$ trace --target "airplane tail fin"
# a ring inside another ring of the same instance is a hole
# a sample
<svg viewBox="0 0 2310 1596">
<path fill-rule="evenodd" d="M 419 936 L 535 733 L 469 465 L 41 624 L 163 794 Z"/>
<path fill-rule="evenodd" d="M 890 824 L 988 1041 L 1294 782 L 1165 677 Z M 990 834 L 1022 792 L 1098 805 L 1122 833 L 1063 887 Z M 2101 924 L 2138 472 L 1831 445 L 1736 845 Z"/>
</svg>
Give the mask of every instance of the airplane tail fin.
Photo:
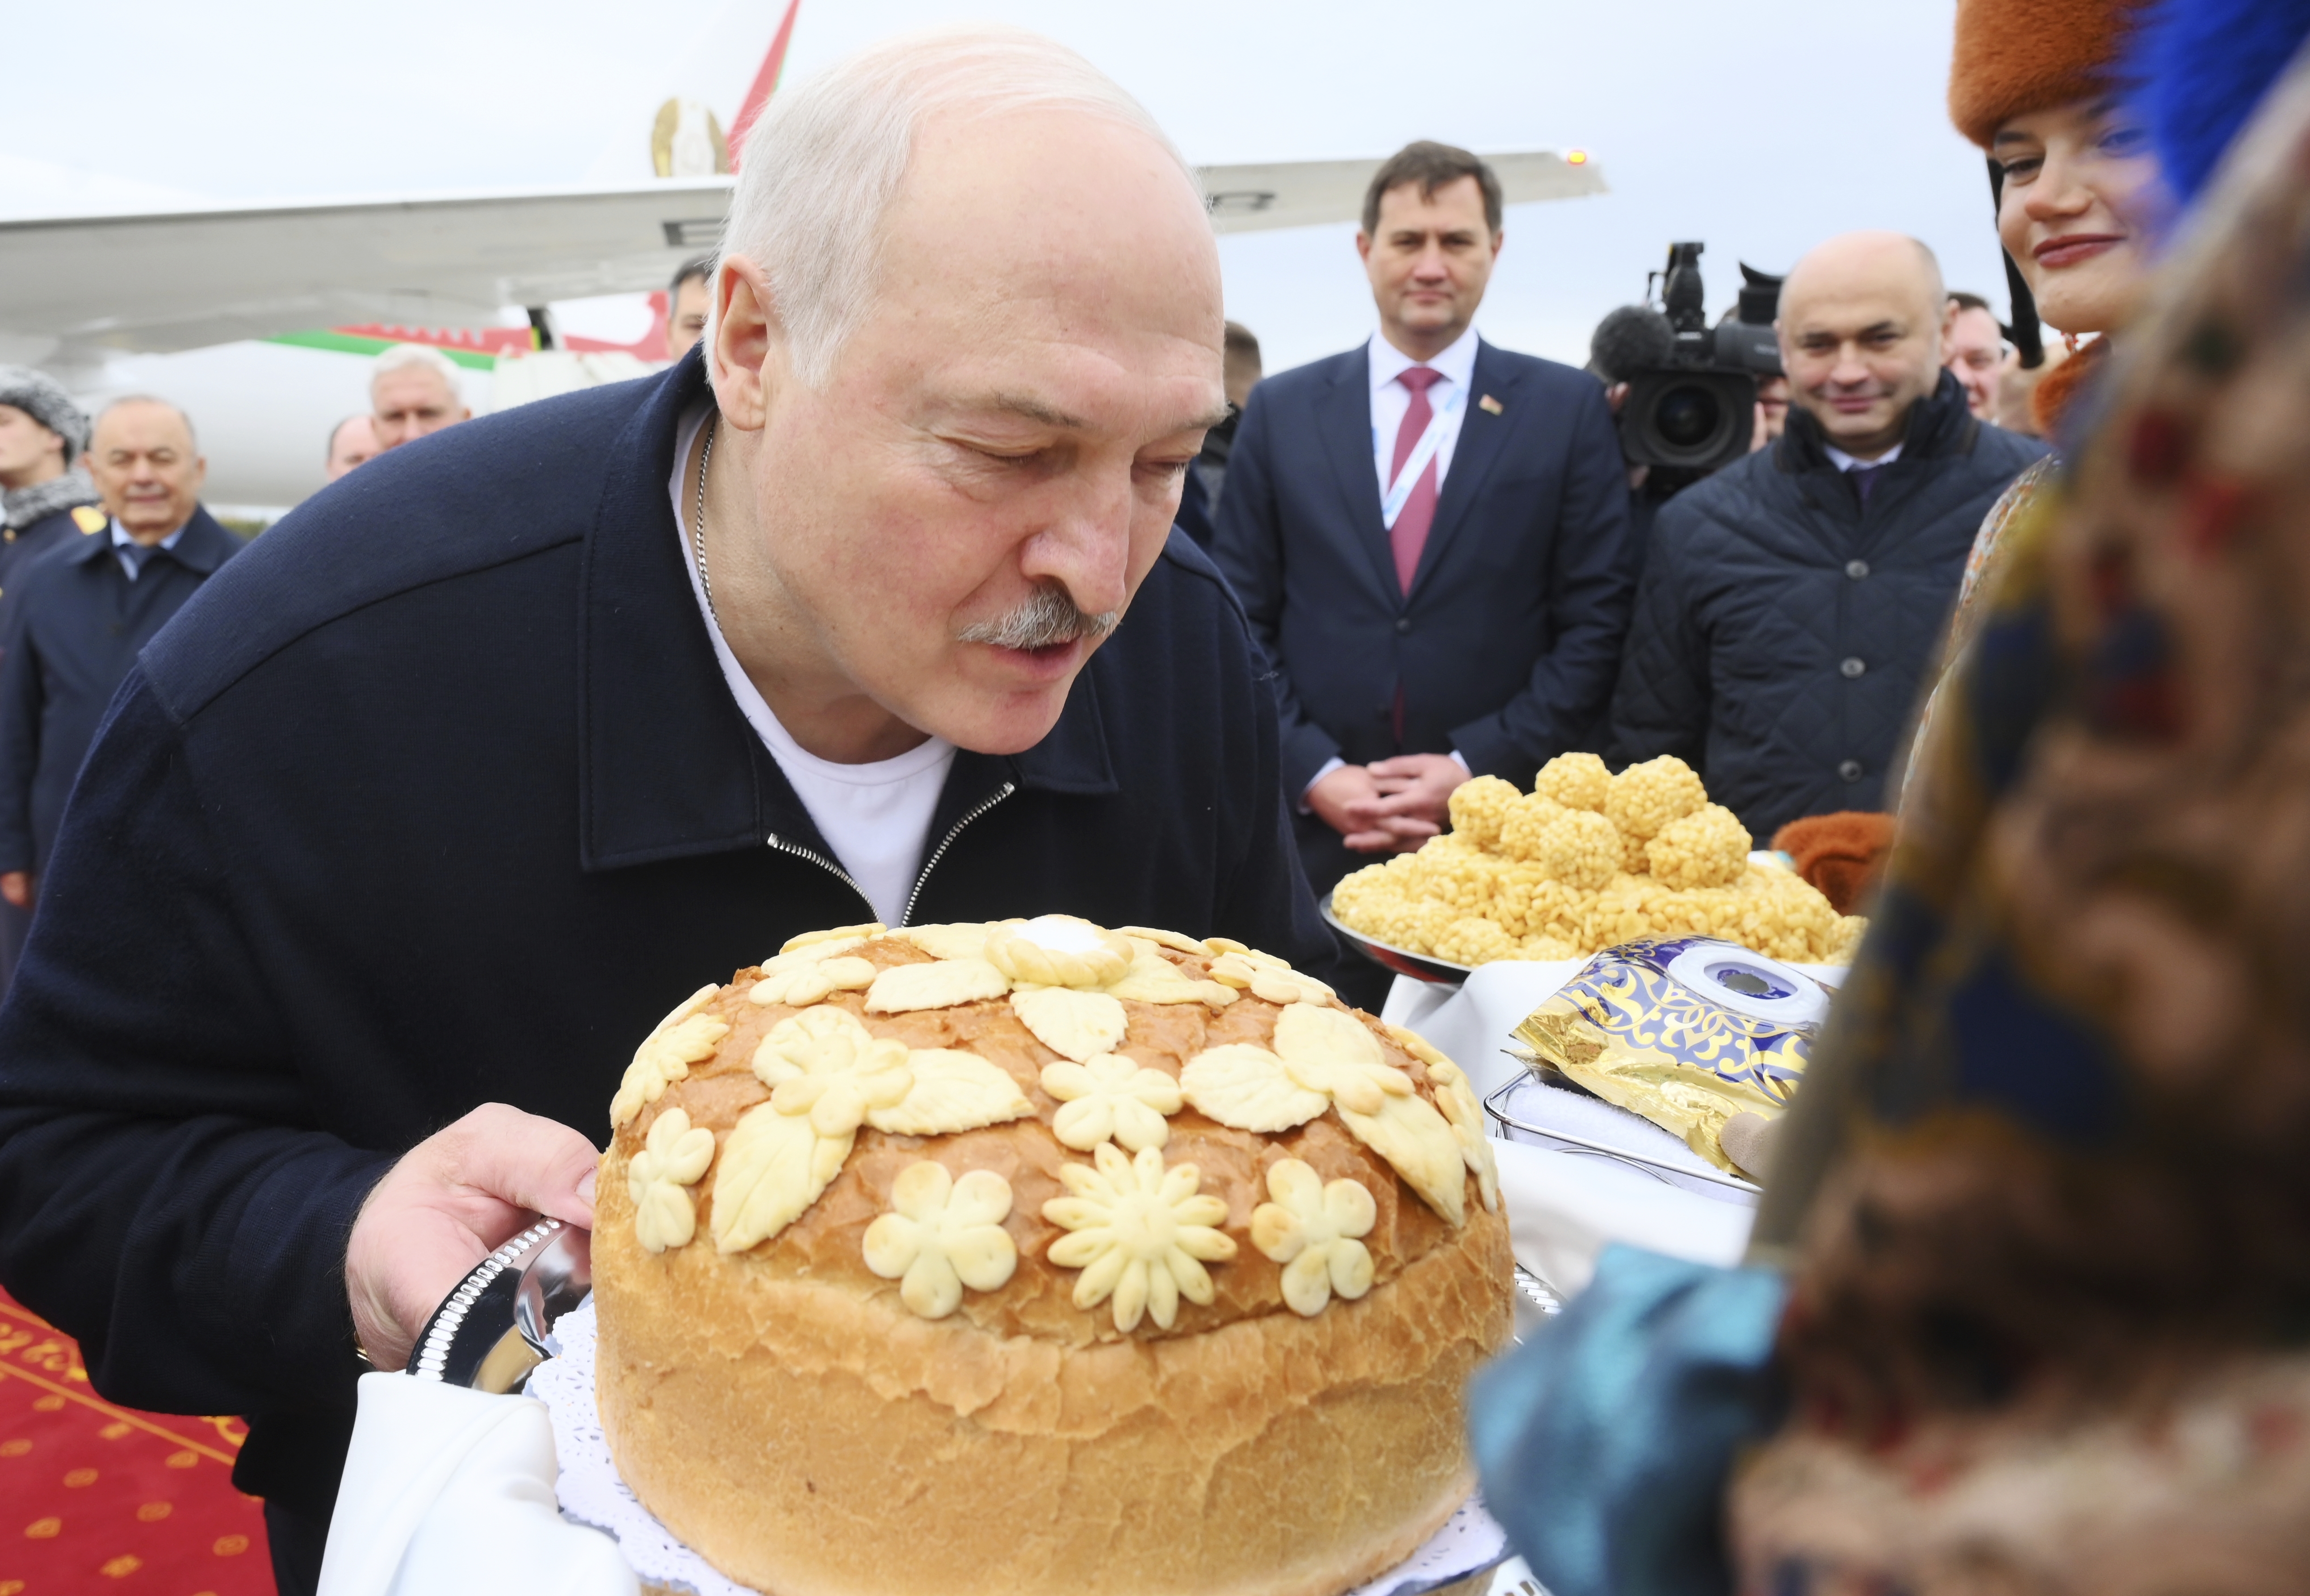
<svg viewBox="0 0 2310 1596">
<path fill-rule="evenodd" d="M 727 141 L 731 170 L 738 169 L 744 140 L 779 82 L 801 0 L 789 0 L 783 18 L 758 72 L 733 122 Z"/>
</svg>

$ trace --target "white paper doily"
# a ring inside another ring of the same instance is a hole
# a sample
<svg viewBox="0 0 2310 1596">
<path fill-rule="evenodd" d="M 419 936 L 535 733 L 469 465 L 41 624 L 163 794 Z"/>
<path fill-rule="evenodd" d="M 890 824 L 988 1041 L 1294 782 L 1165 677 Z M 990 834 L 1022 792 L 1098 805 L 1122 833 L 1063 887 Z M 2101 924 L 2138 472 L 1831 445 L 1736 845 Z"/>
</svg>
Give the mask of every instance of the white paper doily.
<svg viewBox="0 0 2310 1596">
<path fill-rule="evenodd" d="M 563 1516 L 612 1534 L 637 1574 L 647 1582 L 708 1596 L 760 1596 L 753 1590 L 733 1582 L 673 1536 L 638 1499 L 617 1474 L 599 1421 L 595 1397 L 595 1316 L 591 1298 L 552 1324 L 562 1352 L 540 1366 L 529 1378 L 526 1393 L 545 1402 L 551 1414 L 559 1469 L 557 1493 Z M 1416 1596 L 1498 1562 L 1506 1551 L 1506 1535 L 1478 1498 L 1463 1506 L 1402 1566 L 1354 1592 L 1352 1596 Z"/>
</svg>

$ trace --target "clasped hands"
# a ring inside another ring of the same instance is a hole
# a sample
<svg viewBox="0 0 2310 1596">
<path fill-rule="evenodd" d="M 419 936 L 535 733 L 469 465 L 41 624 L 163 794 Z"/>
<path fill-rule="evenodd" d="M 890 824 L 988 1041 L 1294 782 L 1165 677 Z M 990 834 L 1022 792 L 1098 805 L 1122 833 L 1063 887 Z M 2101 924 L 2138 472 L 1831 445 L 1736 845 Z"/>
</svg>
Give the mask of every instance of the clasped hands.
<svg viewBox="0 0 2310 1596">
<path fill-rule="evenodd" d="M 1310 809 L 1341 835 L 1351 851 L 1376 854 L 1413 851 L 1441 832 L 1448 822 L 1448 802 L 1453 790 L 1471 777 L 1467 769 L 1451 755 L 1410 753 L 1363 766 L 1342 765 L 1315 782 L 1306 794 Z"/>
</svg>

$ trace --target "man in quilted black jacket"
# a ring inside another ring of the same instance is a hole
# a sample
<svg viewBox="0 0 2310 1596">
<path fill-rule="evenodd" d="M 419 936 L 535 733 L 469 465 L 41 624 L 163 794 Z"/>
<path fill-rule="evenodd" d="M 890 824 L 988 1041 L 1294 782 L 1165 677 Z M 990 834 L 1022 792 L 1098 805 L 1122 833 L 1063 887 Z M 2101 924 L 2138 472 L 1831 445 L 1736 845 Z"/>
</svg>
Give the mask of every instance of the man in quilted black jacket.
<svg viewBox="0 0 2310 1596">
<path fill-rule="evenodd" d="M 1940 365 L 1948 303 L 1937 263 L 1923 244 L 1895 233 L 1856 233 L 1828 240 L 1802 260 L 1782 291 L 1778 332 L 1794 403 L 1783 438 L 1671 499 L 1655 523 L 1611 711 L 1615 762 L 1672 754 L 1685 759 L 1760 842 L 1786 821 L 1811 814 L 1882 807 L 1886 780 L 1984 512 L 2045 447 L 1970 416 L 1963 386 Z"/>
</svg>

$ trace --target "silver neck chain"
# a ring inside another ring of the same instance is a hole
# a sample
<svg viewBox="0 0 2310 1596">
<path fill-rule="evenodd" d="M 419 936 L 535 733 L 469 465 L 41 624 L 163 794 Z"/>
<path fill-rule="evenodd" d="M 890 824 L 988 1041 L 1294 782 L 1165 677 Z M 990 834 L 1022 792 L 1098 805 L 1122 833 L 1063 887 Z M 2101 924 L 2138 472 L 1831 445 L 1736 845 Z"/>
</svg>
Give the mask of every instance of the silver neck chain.
<svg viewBox="0 0 2310 1596">
<path fill-rule="evenodd" d="M 718 629 L 718 613 L 715 608 L 707 559 L 705 537 L 705 506 L 708 469 L 714 444 L 718 416 L 709 415 L 698 474 L 695 514 L 692 539 L 695 562 L 702 591 L 709 614 Z"/>
</svg>

